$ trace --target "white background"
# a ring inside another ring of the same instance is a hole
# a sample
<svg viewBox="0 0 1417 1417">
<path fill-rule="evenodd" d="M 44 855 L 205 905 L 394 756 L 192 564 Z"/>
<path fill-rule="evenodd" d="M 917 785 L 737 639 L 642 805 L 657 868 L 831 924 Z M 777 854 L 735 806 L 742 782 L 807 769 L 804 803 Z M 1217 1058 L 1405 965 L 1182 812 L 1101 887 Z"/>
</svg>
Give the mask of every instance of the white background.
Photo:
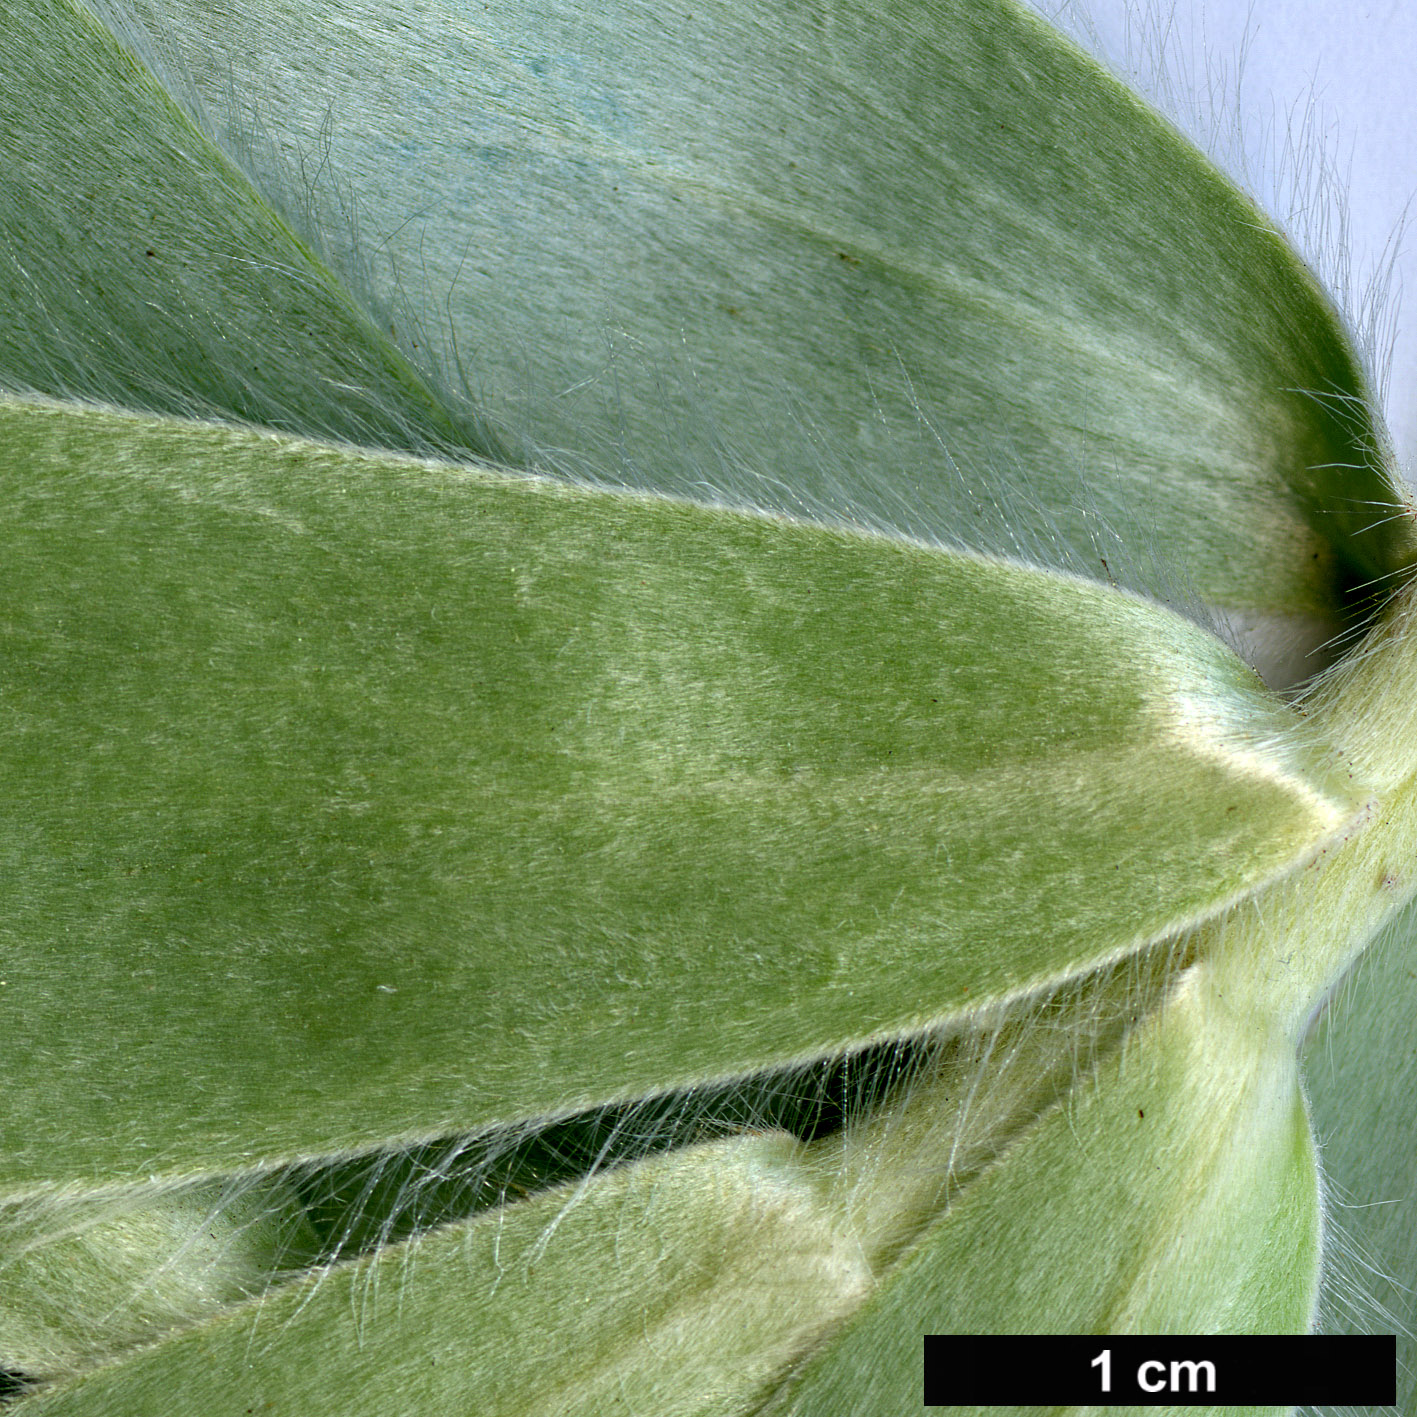
<svg viewBox="0 0 1417 1417">
<path fill-rule="evenodd" d="M 1348 244 L 1359 272 L 1373 268 L 1412 203 L 1410 230 L 1397 256 L 1393 296 L 1405 283 L 1406 301 L 1397 310 L 1398 334 L 1387 399 L 1389 419 L 1408 481 L 1417 483 L 1417 201 L 1417 4 L 1403 0 L 1175 0 L 1081 0 L 1107 45 L 1118 46 L 1128 28 L 1154 54 L 1159 22 L 1169 18 L 1167 53 L 1187 74 L 1202 106 L 1208 106 L 1204 53 L 1229 71 L 1215 89 L 1235 95 L 1235 62 L 1244 47 L 1245 57 L 1236 106 L 1242 143 L 1250 158 L 1274 175 L 1275 138 L 1300 129 L 1306 108 L 1314 104 L 1308 142 L 1311 151 L 1317 132 L 1340 170 L 1351 221 L 1347 241 L 1332 233 L 1320 241 L 1330 262 L 1340 244 Z M 1041 9 L 1055 9 L 1062 0 L 1038 0 Z"/>
</svg>

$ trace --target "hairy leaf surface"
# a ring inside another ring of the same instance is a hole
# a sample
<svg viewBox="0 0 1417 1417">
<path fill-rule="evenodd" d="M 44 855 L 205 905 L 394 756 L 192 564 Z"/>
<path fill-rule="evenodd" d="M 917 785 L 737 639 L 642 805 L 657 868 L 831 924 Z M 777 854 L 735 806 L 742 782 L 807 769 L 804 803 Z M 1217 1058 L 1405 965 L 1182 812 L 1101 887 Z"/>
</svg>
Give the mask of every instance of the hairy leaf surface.
<svg viewBox="0 0 1417 1417">
<path fill-rule="evenodd" d="M 421 341 L 444 339 L 490 410 L 548 453 L 569 449 L 609 476 L 701 497 L 706 487 L 758 504 L 851 517 L 1045 559 L 1106 581 L 1116 568 L 1118 532 L 1141 563 L 1149 540 L 1199 594 L 1254 629 L 1264 617 L 1320 639 L 1339 614 L 1346 586 L 1413 559 L 1413 526 L 1396 518 L 1363 376 L 1328 300 L 1265 216 L 1166 123 L 1037 17 L 1008 0 L 948 0 L 891 6 L 746 0 L 673 12 L 640 1 L 500 0 L 496 3 L 264 0 L 233 13 L 189 0 L 139 0 L 136 7 L 215 113 L 268 139 L 290 167 L 320 172 L 328 205 L 357 202 L 365 252 L 375 246 L 422 322 Z M 272 183 L 305 200 L 303 183 L 267 167 Z"/>
<path fill-rule="evenodd" d="M 917 1387 L 921 1333 L 1303 1333 L 1312 1323 L 1319 1275 L 1320 1215 L 1314 1151 L 1290 1037 L 1230 1003 L 1223 970 L 1203 960 L 1181 976 L 1174 996 L 1133 1032 L 1122 1047 L 1010 1149 L 917 1244 L 915 1251 L 766 1411 L 820 1417 L 842 1412 L 904 1412 Z"/>
<path fill-rule="evenodd" d="M 1109 587 L 916 544 L 669 501 L 387 458 L 210 426 L 7 403 L 0 412 L 5 449 L 0 737 L 6 762 L 4 968 L 9 1026 L 0 1037 L 9 1124 L 5 1184 L 226 1168 L 540 1116 L 826 1055 L 1052 985 L 1175 932 L 1303 860 L 1352 816 L 1363 794 L 1229 651 L 1187 620 Z"/>
<path fill-rule="evenodd" d="M 1417 516 L 1391 488 L 1363 373 L 1329 301 L 1263 216 L 1152 112 L 1012 0 L 726 4 L 692 12 L 547 0 L 271 0 L 215 9 L 185 0 L 15 0 L 0 49 L 0 980 L 0 1400 L 24 1379 L 54 1382 L 36 1412 L 346 1412 L 369 1399 L 409 1413 L 913 1411 L 923 1330 L 1298 1331 L 1312 1318 L 1321 1205 L 1293 1050 L 1314 997 L 1400 903 L 1417 829 L 1404 682 L 1396 611 L 1301 715 L 1202 625 L 1222 624 L 1271 683 L 1304 677 L 1308 649 L 1358 612 L 1355 582 L 1397 574 L 1417 555 Z M 1402 1030 L 1379 1009 L 1316 1086 L 1323 1134 L 1410 1107 L 1357 1075 L 1403 1051 Z M 829 1129 L 782 1120 L 769 1094 L 849 1074 L 869 1079 Z M 1402 1157 L 1346 1135 L 1331 1157 L 1355 1196 L 1405 1186 Z M 1411 998 L 1395 964 L 1365 987 Z M 1401 1220 L 1365 1231 L 1394 1254 Z"/>
<path fill-rule="evenodd" d="M 443 403 L 397 347 L 255 190 L 231 159 L 208 140 L 139 62 L 76 0 L 18 0 L 5 8 L 5 43 L 0 51 L 0 388 L 105 400 L 140 409 L 234 419 L 374 445 L 498 456 L 498 445 L 473 415 Z"/>
</svg>

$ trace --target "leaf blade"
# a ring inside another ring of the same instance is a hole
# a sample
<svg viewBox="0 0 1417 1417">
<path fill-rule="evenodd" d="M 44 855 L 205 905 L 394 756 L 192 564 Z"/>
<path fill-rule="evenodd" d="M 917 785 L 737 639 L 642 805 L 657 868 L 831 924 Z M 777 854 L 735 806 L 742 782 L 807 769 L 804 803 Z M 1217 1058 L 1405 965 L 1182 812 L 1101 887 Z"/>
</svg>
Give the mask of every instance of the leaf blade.
<svg viewBox="0 0 1417 1417">
<path fill-rule="evenodd" d="M 1411 906 L 1369 949 L 1306 1040 L 1305 1078 L 1329 1201 L 1330 1257 L 1321 1314 L 1322 1328 L 1337 1332 L 1395 1332 L 1398 1336 L 1398 1410 L 1413 1402 L 1413 1293 L 1417 1292 L 1416 1201 L 1412 1147 L 1414 1112 L 1412 1077 L 1414 984 L 1411 949 L 1416 921 Z"/>
<path fill-rule="evenodd" d="M 1170 934 L 1299 863 L 1357 811 L 1363 793 L 1222 645 L 1169 611 L 1081 580 L 823 527 L 372 456 L 209 426 L 12 403 L 0 409 L 5 428 L 7 869 L 20 886 L 5 921 L 7 1005 L 21 1024 L 0 1040 L 16 1143 L 5 1151 L 7 1185 L 233 1168 L 526 1119 L 825 1056 L 1055 984 Z M 584 1041 L 609 1029 L 614 1046 L 588 1060 Z"/>
<path fill-rule="evenodd" d="M 591 1416 L 638 1399 L 665 1413 L 745 1412 L 752 1395 L 813 1330 L 857 1296 L 870 1278 L 840 1218 L 801 1166 L 790 1138 L 763 1135 L 710 1144 L 600 1176 L 582 1193 L 556 1192 L 469 1225 L 453 1227 L 292 1284 L 104 1367 L 61 1381 L 26 1400 L 36 1413 L 203 1411 L 216 1417 L 274 1401 L 309 1417 L 344 1412 L 376 1383 L 390 1412 L 461 1413 L 472 1407 L 496 1417 Z"/>
<path fill-rule="evenodd" d="M 314 150 L 331 98 L 348 126 L 327 156 L 387 248 L 428 283 L 422 323 L 468 353 L 489 400 L 537 446 L 578 450 L 610 476 L 698 496 L 705 486 L 751 502 L 850 518 L 1045 559 L 1103 580 L 1113 543 L 1165 546 L 1201 596 L 1243 619 L 1270 615 L 1320 639 L 1341 615 L 1348 576 L 1385 575 L 1412 560 L 1417 541 L 1390 479 L 1363 373 L 1328 299 L 1264 217 L 1174 131 L 1029 11 L 992 0 L 906 7 L 737 5 L 663 27 L 644 6 L 517 3 L 486 7 L 473 18 L 433 0 L 395 30 L 372 3 L 319 7 L 269 0 L 234 19 L 183 0 L 146 0 L 139 10 L 176 46 L 213 111 L 223 110 L 231 51 L 264 100 L 260 118 L 289 148 Z"/>
<path fill-rule="evenodd" d="M 319 437 L 498 458 L 504 451 L 477 418 L 444 399 L 256 191 L 231 159 L 208 140 L 139 62 L 76 0 L 21 0 L 6 13 L 11 42 L 0 57 L 0 119 L 7 175 L 0 201 L 0 301 L 0 387 L 176 414 L 261 423 Z"/>
</svg>

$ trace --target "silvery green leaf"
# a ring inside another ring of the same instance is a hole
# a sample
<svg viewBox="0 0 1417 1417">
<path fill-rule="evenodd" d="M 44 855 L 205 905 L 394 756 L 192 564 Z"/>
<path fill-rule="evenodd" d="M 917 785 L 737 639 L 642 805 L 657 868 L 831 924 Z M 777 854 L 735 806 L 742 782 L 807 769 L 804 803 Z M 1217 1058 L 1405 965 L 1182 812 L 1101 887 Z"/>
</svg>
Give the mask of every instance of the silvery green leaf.
<svg viewBox="0 0 1417 1417">
<path fill-rule="evenodd" d="M 1279 660 L 1323 640 L 1343 618 L 1350 584 L 1410 562 L 1417 542 L 1394 502 L 1363 376 L 1329 302 L 1265 217 L 1159 118 L 1037 18 L 1006 0 L 916 4 L 889 12 L 843 0 L 824 8 L 741 2 L 662 19 L 642 3 L 371 4 L 268 0 L 233 11 L 181 0 L 137 0 L 123 28 L 199 113 L 225 115 L 224 138 L 346 272 L 373 263 L 415 360 L 436 352 L 492 423 L 517 429 L 516 455 L 637 484 L 924 532 L 1112 578 L 1152 580 L 1147 547 L 1182 567 L 1183 583 Z M 121 205 L 92 238 L 97 260 L 131 270 L 131 214 Z M 64 88 L 71 129 L 102 121 L 104 97 L 83 108 L 91 82 Z M 222 279 L 222 264 L 201 250 L 227 244 L 200 232 L 187 242 L 196 279 Z M 25 259 L 54 259 L 43 236 Z M 360 235 L 337 229 L 352 208 Z"/>
<path fill-rule="evenodd" d="M 199 417 L 229 418 L 372 445 L 498 455 L 497 442 L 476 418 L 446 404 L 223 153 L 203 136 L 154 79 L 82 5 L 68 0 L 18 0 L 6 7 L 0 76 L 0 386 Z"/>
</svg>

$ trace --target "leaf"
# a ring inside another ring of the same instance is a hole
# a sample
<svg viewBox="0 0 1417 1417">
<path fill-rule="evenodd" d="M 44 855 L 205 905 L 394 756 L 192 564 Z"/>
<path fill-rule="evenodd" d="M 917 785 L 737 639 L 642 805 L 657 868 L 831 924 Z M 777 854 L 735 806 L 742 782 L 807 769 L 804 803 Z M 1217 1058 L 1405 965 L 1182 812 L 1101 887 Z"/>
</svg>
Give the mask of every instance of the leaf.
<svg viewBox="0 0 1417 1417">
<path fill-rule="evenodd" d="M 266 185 L 298 202 L 356 203 L 364 235 L 356 251 L 388 253 L 386 281 L 407 293 L 429 337 L 457 352 L 487 411 L 523 429 L 528 442 L 640 485 L 898 527 L 1066 566 L 1097 578 L 1146 575 L 1146 546 L 1181 568 L 1187 587 L 1257 632 L 1263 621 L 1318 642 L 1341 616 L 1349 584 L 1411 563 L 1417 542 L 1388 476 L 1365 380 L 1328 300 L 1264 215 L 1152 111 L 1031 13 L 1005 0 L 892 6 L 745 1 L 663 15 L 635 0 L 604 5 L 538 0 L 465 7 L 425 0 L 392 16 L 373 0 L 263 0 L 233 13 L 186 0 L 142 0 L 136 7 L 213 112 L 319 175 L 315 188 L 267 163 Z"/>
<path fill-rule="evenodd" d="M 1411 1083 L 1415 1041 L 1413 1023 L 1417 1000 L 1413 966 L 1414 910 L 1410 907 L 1359 963 L 1322 1019 L 1307 1050 L 1305 1074 L 1324 1173 L 1331 1259 L 1324 1295 L 1324 1326 L 1343 1332 L 1396 1332 L 1399 1346 L 1398 1410 L 1410 1410 L 1413 1404 L 1415 1296 L 1417 1292 L 1417 1164 L 1412 1141 L 1417 1132 L 1417 1108 Z"/>
<path fill-rule="evenodd" d="M 1 65 L 0 385 L 147 411 L 1 401 L 1 852 L 12 891 L 0 917 L 6 1136 L 0 1159 L 0 1386 L 38 1375 L 74 1410 L 245 1410 L 255 1386 L 306 1413 L 349 1409 L 372 1381 L 402 1383 L 418 1410 L 466 1410 L 469 1391 L 522 1412 L 530 1383 L 547 1409 L 752 1410 L 892 1399 L 883 1361 L 926 1324 L 1305 1325 L 1317 1267 L 1318 1202 L 1288 1017 L 1360 925 L 1282 976 L 1275 920 L 1316 899 L 1327 931 L 1352 898 L 1376 922 L 1391 763 L 1349 774 L 1329 724 L 1304 726 L 1207 633 L 1112 583 L 1208 599 L 1232 627 L 1312 640 L 1352 613 L 1352 580 L 1401 570 L 1417 533 L 1387 481 L 1363 377 L 1325 297 L 1260 216 L 1154 117 L 1028 15 L 996 0 L 870 13 L 845 0 L 796 12 L 743 4 L 667 28 L 660 12 L 513 6 L 460 17 L 430 2 L 377 55 L 373 100 L 358 58 L 386 11 L 270 4 L 220 16 L 144 0 L 174 64 L 117 27 L 163 73 L 188 64 L 208 96 L 238 52 L 296 162 L 317 134 L 301 104 L 312 87 L 366 127 L 332 169 L 376 218 L 376 250 L 428 200 L 429 294 L 391 311 L 355 277 L 370 247 L 295 209 L 334 190 L 283 188 L 239 142 L 213 142 L 194 91 L 163 85 L 78 4 L 22 0 Z M 742 1122 L 694 1107 L 846 1074 L 872 1056 L 875 1081 L 837 1136 L 694 1138 Z M 400 457 L 403 448 L 690 494 L 700 506 Z M 605 1121 L 644 1139 L 541 1174 L 541 1151 Z M 1184 563 L 1181 589 L 1115 544 L 1138 523 Z M 1161 1136 L 1133 1145 L 1127 1088 L 1153 1088 Z M 444 301 L 454 394 L 423 343 Z M 927 544 L 820 525 L 834 519 L 927 533 Z M 819 525 L 703 505 L 718 498 L 811 515 Z M 1067 575 L 939 547 L 941 540 L 1051 563 Z M 176 420 L 171 414 L 259 423 L 319 442 Z M 999 1229 L 1026 1210 L 1049 1217 L 1036 1244 Z M 439 1157 L 482 1146 L 480 1171 L 443 1172 Z M 1142 1201 L 1109 1233 L 1107 1196 Z M 983 1245 L 999 1263 L 961 1291 Z"/>
<path fill-rule="evenodd" d="M 254 1184 L 208 1184 L 166 1190 L 141 1184 L 100 1196 L 53 1190 L 0 1206 L 0 1356 L 7 1371 L 50 1376 L 90 1365 L 134 1345 L 151 1342 L 203 1315 L 263 1293 L 274 1279 L 312 1263 L 314 1238 L 295 1192 L 281 1181 Z"/>
<path fill-rule="evenodd" d="M 745 1134 L 622 1167 L 302 1279 L 145 1350 L 56 1384 L 32 1404 L 38 1413 L 193 1410 L 217 1415 L 275 1401 L 310 1417 L 342 1412 L 372 1383 L 386 1384 L 390 1412 L 478 1411 L 492 1417 L 593 1416 L 613 1410 L 737 1414 L 791 1411 L 892 1413 L 918 1407 L 920 1331 L 1014 1331 L 1035 1321 L 1058 1331 L 1236 1331 L 1303 1328 L 1313 1304 L 1319 1215 L 1312 1150 L 1289 1046 L 1237 1025 L 1214 966 L 1196 963 L 1176 983 L 1170 950 L 1160 950 L 992 1029 L 944 1037 L 882 1113 L 807 1146 L 781 1134 Z M 806 1359 L 803 1383 L 781 1384 Z"/>
<path fill-rule="evenodd" d="M 347 1412 L 375 1388 L 387 1413 L 483 1412 L 488 1417 L 595 1417 L 646 1400 L 657 1413 L 735 1412 L 802 1340 L 858 1297 L 870 1275 L 834 1209 L 804 1171 L 791 1138 L 775 1135 L 717 1142 L 609 1173 L 581 1197 L 557 1191 L 470 1226 L 459 1226 L 315 1276 L 114 1364 L 30 1398 L 24 1406 L 39 1413 L 200 1412 L 215 1417 L 273 1406 L 309 1417 Z"/>
<path fill-rule="evenodd" d="M 1413 1225 L 1417 1191 L 1413 1149 L 1413 1020 L 1417 997 L 1413 968 L 1413 864 L 1417 857 L 1417 774 L 1414 682 L 1417 678 L 1417 602 L 1410 582 L 1391 598 L 1381 625 L 1309 695 L 1309 717 L 1326 737 L 1342 743 L 1345 756 L 1375 789 L 1379 821 L 1340 854 L 1356 856 L 1349 893 L 1330 902 L 1332 936 L 1371 943 L 1365 955 L 1350 946 L 1342 966 L 1311 994 L 1307 1017 L 1306 1075 L 1325 1178 L 1326 1205 L 1332 1234 L 1323 1315 L 1324 1325 L 1348 1331 L 1397 1333 L 1399 1348 L 1398 1392 L 1403 1411 L 1412 1403 L 1417 1256 Z"/>
<path fill-rule="evenodd" d="M 0 926 L 9 1025 L 0 1039 L 7 1108 L 5 1187 L 229 1170 L 539 1117 L 829 1056 L 1056 985 L 1172 934 L 1301 862 L 1352 818 L 1364 795 L 1227 649 L 1188 621 L 1123 593 L 1052 573 L 825 527 L 353 452 L 208 426 L 11 402 L 0 407 L 3 641 L 0 716 L 8 803 L 0 846 L 11 891 Z"/>
<path fill-rule="evenodd" d="M 66 0 L 17 0 L 6 9 L 7 42 L 0 54 L 0 118 L 5 170 L 0 203 L 0 388 L 87 398 L 169 413 L 234 418 L 315 435 L 378 445 L 498 457 L 501 448 L 477 419 L 450 409 L 222 153 L 204 138 L 151 76 L 82 5 Z"/>
<path fill-rule="evenodd" d="M 1033 1128 L 1094 1060 L 1114 1053 L 1138 1016 L 1163 999 L 1172 975 L 1170 950 L 1129 963 L 1002 1025 L 944 1037 L 899 1086 L 890 1111 L 806 1146 L 779 1133 L 744 1134 L 622 1167 L 308 1277 L 108 1365 L 55 1384 L 33 1404 L 40 1413 L 190 1410 L 218 1414 L 273 1400 L 310 1417 L 343 1411 L 369 1383 L 386 1383 L 391 1411 L 476 1411 L 518 1417 L 652 1410 L 665 1413 L 755 1413 L 802 1355 L 852 1341 L 851 1315 L 892 1289 L 901 1254 L 910 1273 L 910 1242 L 951 1202 L 991 1176 L 990 1163 Z M 884 1412 L 918 1405 L 918 1354 L 901 1369 L 912 1392 L 892 1404 L 830 1409 Z"/>
</svg>

